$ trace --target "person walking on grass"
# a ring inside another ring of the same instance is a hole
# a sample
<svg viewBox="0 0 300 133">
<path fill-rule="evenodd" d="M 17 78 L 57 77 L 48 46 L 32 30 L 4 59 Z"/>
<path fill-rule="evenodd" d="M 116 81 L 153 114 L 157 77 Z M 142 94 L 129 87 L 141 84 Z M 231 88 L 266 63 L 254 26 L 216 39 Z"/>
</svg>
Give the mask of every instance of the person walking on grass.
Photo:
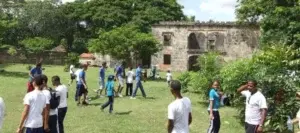
<svg viewBox="0 0 300 133">
<path fill-rule="evenodd" d="M 100 98 L 104 97 L 102 96 L 102 92 L 105 87 L 105 73 L 107 66 L 106 67 L 106 62 L 104 62 L 100 68 L 99 73 L 99 84 L 100 86 L 98 90 L 96 90 L 97 95 L 101 97 Z"/>
<path fill-rule="evenodd" d="M 29 82 L 27 84 L 27 93 L 28 93 L 34 90 L 34 85 L 33 87 L 32 81 L 34 77 L 34 76 L 39 75 L 43 74 L 42 73 L 42 66 L 41 62 L 39 63 L 37 63 L 36 66 L 29 71 Z"/>
<path fill-rule="evenodd" d="M 46 133 L 58 133 L 58 128 L 57 124 L 58 118 L 58 108 L 57 110 L 59 99 L 59 94 L 55 91 L 48 87 L 47 82 L 48 84 L 48 78 L 46 75 L 42 75 L 43 84 L 42 88 L 44 89 L 42 91 L 43 93 L 46 97 L 46 108 L 44 124 L 44 129 Z"/>
<path fill-rule="evenodd" d="M 170 83 L 172 79 L 172 75 L 170 70 L 168 70 L 166 76 L 168 86 L 170 86 Z"/>
<path fill-rule="evenodd" d="M 127 78 L 126 83 L 126 96 L 132 96 L 133 87 L 134 73 L 132 70 L 132 67 L 130 67 L 129 70 L 126 75 Z"/>
<path fill-rule="evenodd" d="M 20 123 L 17 129 L 17 133 L 23 133 L 24 129 L 26 133 L 44 133 L 43 124 L 43 120 L 45 119 L 46 105 L 46 96 L 43 94 L 42 89 L 43 82 L 41 74 L 36 76 L 35 75 L 32 81 L 33 81 L 34 90 L 26 94 L 24 98 L 24 110 L 23 110 Z"/>
<path fill-rule="evenodd" d="M 108 101 L 99 108 L 103 111 L 108 105 L 109 107 L 109 113 L 112 113 L 113 109 L 114 97 L 114 77 L 115 76 L 112 75 L 108 76 L 108 81 L 107 79 L 106 87 L 105 87 L 107 91 L 107 93 Z"/>
<path fill-rule="evenodd" d="M 116 68 L 116 72 L 115 76 L 117 81 L 118 81 L 119 85 L 118 84 L 117 94 L 119 97 L 123 97 L 121 93 L 122 93 L 122 90 L 124 86 L 123 73 L 124 69 L 123 68 L 123 64 L 122 64 Z"/>
<path fill-rule="evenodd" d="M 172 95 L 176 98 L 175 99 L 172 103 L 169 104 L 168 109 L 168 133 L 189 133 L 189 125 L 191 124 L 192 120 L 191 102 L 189 98 L 185 97 L 182 97 L 181 92 L 181 84 L 179 81 L 175 80 L 172 80 L 170 86 Z"/>
<path fill-rule="evenodd" d="M 138 88 L 140 88 L 142 93 L 143 97 L 146 98 L 146 94 L 143 87 L 142 82 L 142 75 L 143 77 L 142 72 L 141 65 L 138 65 L 138 68 L 136 70 L 136 86 L 132 94 L 131 100 L 132 99 L 137 99 L 135 98 L 136 96 L 136 95 Z"/>
<path fill-rule="evenodd" d="M 82 94 L 83 96 L 82 104 L 84 105 L 87 105 L 86 99 L 88 91 L 88 87 L 86 81 L 86 75 L 85 71 L 86 71 L 88 66 L 84 64 L 82 67 L 83 68 L 82 71 L 79 72 L 79 79 L 77 83 L 77 89 L 76 91 L 78 103 L 76 104 L 79 105 L 82 103 L 80 101 L 81 99 Z"/>
<path fill-rule="evenodd" d="M 69 86 L 72 84 L 74 79 L 76 78 L 75 72 L 74 68 L 75 70 L 74 65 L 70 65 L 70 81 L 68 85 Z"/>
<path fill-rule="evenodd" d="M 58 108 L 58 119 L 59 133 L 64 133 L 64 121 L 67 111 L 68 108 L 67 107 L 68 90 L 67 86 L 62 84 L 60 80 L 60 77 L 58 76 L 53 76 L 52 79 L 52 83 L 60 97 Z"/>
<path fill-rule="evenodd" d="M 0 133 L 1 131 L 4 119 L 5 113 L 5 105 L 4 101 L 2 97 L 0 97 Z"/>
<path fill-rule="evenodd" d="M 219 111 L 218 110 L 220 106 L 220 100 L 222 96 L 222 92 L 218 91 L 220 90 L 220 85 L 219 81 L 214 81 L 210 87 L 211 87 L 210 91 L 209 92 L 209 102 L 208 111 L 210 118 L 210 125 L 208 129 L 207 133 L 219 133 L 220 128 L 221 124 Z"/>
<path fill-rule="evenodd" d="M 267 112 L 267 104 L 266 99 L 262 93 L 257 89 L 257 82 L 254 80 L 250 80 L 247 84 L 243 85 L 239 88 L 238 87 L 237 92 L 242 94 L 242 95 L 246 97 L 246 102 L 245 121 L 245 129 L 246 133 L 262 133 L 263 131 L 263 127 Z"/>
</svg>

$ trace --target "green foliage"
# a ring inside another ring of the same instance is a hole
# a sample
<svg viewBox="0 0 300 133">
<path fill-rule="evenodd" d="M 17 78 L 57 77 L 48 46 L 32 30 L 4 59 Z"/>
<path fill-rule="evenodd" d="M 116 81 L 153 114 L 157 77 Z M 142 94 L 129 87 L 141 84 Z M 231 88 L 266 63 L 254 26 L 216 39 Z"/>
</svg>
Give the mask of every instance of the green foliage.
<svg viewBox="0 0 300 133">
<path fill-rule="evenodd" d="M 209 52 L 209 53 L 202 55 L 198 58 L 198 64 L 200 67 L 200 71 L 193 73 L 190 74 L 190 80 L 189 78 L 190 83 L 188 83 L 191 87 L 191 89 L 189 89 L 193 92 L 200 93 L 203 98 L 206 98 L 208 93 L 211 82 L 212 82 L 219 79 L 219 75 L 222 64 L 221 59 L 218 53 L 213 52 Z"/>
<path fill-rule="evenodd" d="M 299 0 L 239 0 L 239 5 L 237 9 L 236 8 L 237 13 L 237 17 L 240 22 L 259 22 L 262 29 L 262 33 L 261 36 L 263 44 L 270 44 L 270 42 L 276 43 L 280 42 L 286 45 L 295 45 L 300 48 L 300 40 L 298 31 L 300 30 L 300 22 L 297 20 L 300 16 L 300 9 Z"/>
<path fill-rule="evenodd" d="M 51 40 L 44 38 L 39 37 L 35 37 L 33 38 L 29 38 L 21 41 L 20 44 L 22 44 L 27 50 L 31 52 L 40 54 L 41 53 L 45 51 L 46 50 L 50 50 L 48 49 L 53 48 L 53 43 L 55 43 Z"/>
<path fill-rule="evenodd" d="M 234 95 L 235 100 L 234 101 L 235 105 L 239 108 L 241 121 L 244 121 L 244 99 L 240 98 L 240 96 L 235 94 L 236 89 L 246 81 L 250 79 L 255 79 L 259 82 L 259 87 L 267 99 L 269 110 L 266 125 L 267 129 L 273 129 L 282 132 L 286 129 L 285 125 L 286 121 L 288 115 L 295 116 L 296 111 L 298 111 L 299 105 L 296 101 L 295 96 L 297 89 L 299 89 L 299 77 L 295 76 L 291 76 L 291 72 L 295 71 L 296 73 L 300 63 L 294 58 L 300 54 L 299 48 L 298 50 L 290 46 L 276 45 L 272 45 L 274 46 L 266 48 L 259 52 L 254 55 L 252 59 L 245 59 L 234 62 L 227 65 L 222 68 L 220 75 L 222 79 L 222 86 L 225 91 Z"/>
<path fill-rule="evenodd" d="M 74 65 L 75 67 L 79 67 L 80 63 L 79 65 L 79 55 L 76 53 L 68 53 L 68 58 L 66 58 L 66 63 L 64 69 L 65 72 L 68 72 L 69 71 L 70 65 Z"/>
<path fill-rule="evenodd" d="M 12 47 L 11 46 L 7 52 L 9 54 L 13 56 L 17 54 L 17 50 L 14 48 Z"/>
<path fill-rule="evenodd" d="M 191 76 L 192 72 L 186 72 L 182 73 L 177 79 L 181 82 L 182 87 L 182 91 L 185 92 L 189 91 L 188 90 L 188 88 L 190 84 L 191 80 Z"/>
<path fill-rule="evenodd" d="M 121 59 L 125 60 L 130 59 L 131 55 L 131 51 L 133 53 L 136 58 L 142 58 L 150 56 L 154 53 L 156 53 L 159 49 L 158 43 L 151 34 L 144 33 L 140 32 L 138 28 L 132 25 L 124 25 L 124 26 L 117 28 L 107 32 L 101 32 L 98 39 L 93 39 L 89 41 L 89 47 L 90 51 L 96 52 L 100 52 L 103 54 L 109 54 L 113 57 L 117 59 Z"/>
</svg>

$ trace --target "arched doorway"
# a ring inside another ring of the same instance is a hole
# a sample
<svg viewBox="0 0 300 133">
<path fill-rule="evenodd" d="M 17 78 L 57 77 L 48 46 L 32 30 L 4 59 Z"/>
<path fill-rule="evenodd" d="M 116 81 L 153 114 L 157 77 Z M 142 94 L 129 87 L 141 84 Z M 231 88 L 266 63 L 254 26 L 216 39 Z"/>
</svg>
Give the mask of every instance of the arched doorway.
<svg viewBox="0 0 300 133">
<path fill-rule="evenodd" d="M 195 33 L 191 33 L 188 38 L 188 49 L 200 49 L 200 45 L 199 44 Z"/>
<path fill-rule="evenodd" d="M 197 66 L 198 60 L 197 62 L 199 55 L 192 55 L 194 56 L 190 56 L 188 60 L 188 71 L 196 71 L 200 70 L 200 68 L 198 64 Z"/>
</svg>

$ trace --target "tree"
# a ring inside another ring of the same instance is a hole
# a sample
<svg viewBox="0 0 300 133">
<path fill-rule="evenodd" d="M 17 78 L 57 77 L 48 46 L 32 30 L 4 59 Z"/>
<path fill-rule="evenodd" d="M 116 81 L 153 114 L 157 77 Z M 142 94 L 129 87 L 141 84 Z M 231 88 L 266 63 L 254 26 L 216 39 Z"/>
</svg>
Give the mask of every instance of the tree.
<svg viewBox="0 0 300 133">
<path fill-rule="evenodd" d="M 299 0 L 239 0 L 239 4 L 237 10 L 236 8 L 237 13 L 237 17 L 240 22 L 248 22 L 255 23 L 259 22 L 262 29 L 262 44 L 273 44 L 269 42 L 272 42 L 276 43 L 280 42 L 287 45 L 294 45 L 300 48 L 300 33 L 299 35 L 300 28 L 300 24 L 299 19 L 300 15 Z"/>
<path fill-rule="evenodd" d="M 37 60 L 41 60 L 40 59 L 41 54 L 47 50 L 48 50 L 54 47 L 53 45 L 54 41 L 51 40 L 46 38 L 39 37 L 35 37 L 33 38 L 28 38 L 26 39 L 21 41 L 20 44 L 23 45 L 26 50 L 27 51 L 33 53 L 37 54 L 36 55 Z"/>
<path fill-rule="evenodd" d="M 159 46 L 158 43 L 152 35 L 147 33 L 142 33 L 136 26 L 130 25 L 126 25 L 119 27 L 110 31 L 104 31 L 100 33 L 99 38 L 90 40 L 89 43 L 89 50 L 95 52 L 99 52 L 103 54 L 108 54 L 117 59 L 124 60 L 130 60 L 132 56 L 130 55 L 133 53 L 135 57 L 135 58 L 140 59 L 146 58 L 157 52 L 159 50 Z"/>
</svg>

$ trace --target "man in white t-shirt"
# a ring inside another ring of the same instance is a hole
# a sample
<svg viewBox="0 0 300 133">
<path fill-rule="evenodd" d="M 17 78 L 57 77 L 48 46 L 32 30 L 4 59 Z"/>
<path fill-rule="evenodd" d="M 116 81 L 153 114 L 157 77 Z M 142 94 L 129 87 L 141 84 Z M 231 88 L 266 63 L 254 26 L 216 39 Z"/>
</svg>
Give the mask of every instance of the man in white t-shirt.
<svg viewBox="0 0 300 133">
<path fill-rule="evenodd" d="M 58 118 L 57 120 L 58 114 L 58 110 L 57 108 L 53 109 L 51 109 L 50 104 L 51 104 L 50 101 L 52 97 L 51 98 L 51 93 L 47 84 L 48 82 L 48 77 L 46 75 L 42 75 L 43 83 L 43 89 L 42 91 L 46 97 L 47 104 L 46 105 L 45 119 L 44 128 L 46 132 L 53 133 L 58 133 L 58 128 L 57 124 Z M 58 95 L 60 94 L 56 93 L 56 97 L 60 96 Z M 54 93 L 56 92 L 51 92 Z"/>
<path fill-rule="evenodd" d="M 168 70 L 166 75 L 168 86 L 170 86 L 170 83 L 172 79 L 172 75 L 170 70 Z"/>
<path fill-rule="evenodd" d="M 126 74 L 127 79 L 126 82 L 126 96 L 132 96 L 133 88 L 134 73 L 132 70 L 132 67 L 130 67 L 128 72 Z"/>
<path fill-rule="evenodd" d="M 249 80 L 247 84 L 242 86 L 239 88 L 238 88 L 237 92 L 242 94 L 242 95 L 246 97 L 246 102 L 245 121 L 245 129 L 246 133 L 262 133 L 263 131 L 263 127 L 267 112 L 267 104 L 266 99 L 263 94 L 259 91 L 257 89 L 257 82 L 254 80 Z"/>
<path fill-rule="evenodd" d="M 34 91 L 32 91 L 26 94 L 24 98 L 24 104 L 25 106 L 23 112 L 22 111 L 21 121 L 18 127 L 17 132 L 18 133 L 23 133 L 24 127 L 26 132 L 27 133 L 44 133 L 43 124 L 44 116 L 46 109 L 46 104 L 50 104 L 46 102 L 46 96 L 43 94 L 42 89 L 42 85 L 43 83 L 41 75 L 36 75 L 38 76 L 34 76 L 33 81 Z"/>
<path fill-rule="evenodd" d="M 64 133 L 64 129 L 63 122 L 67 112 L 67 105 L 68 91 L 67 86 L 66 86 L 62 84 L 61 83 L 60 78 L 57 76 L 53 76 L 52 79 L 52 83 L 55 88 L 56 86 L 56 90 L 59 94 L 60 98 L 60 100 L 58 108 L 58 121 L 59 129 L 59 133 Z"/>
<path fill-rule="evenodd" d="M 177 99 L 170 104 L 169 103 L 168 110 L 168 133 L 189 133 L 189 125 L 191 124 L 192 120 L 191 106 L 191 102 L 189 98 L 185 97 L 182 97 L 181 92 L 181 84 L 179 81 L 175 80 L 173 81 L 171 81 L 170 88 L 171 86 L 171 91 L 172 95 Z"/>
<path fill-rule="evenodd" d="M 74 67 L 74 65 L 70 65 L 70 71 L 69 69 L 70 75 L 70 81 L 68 85 L 70 86 L 73 82 L 73 81 L 76 77 Z"/>
<path fill-rule="evenodd" d="M 3 122 L 5 113 L 5 104 L 3 99 L 2 98 L 1 96 L 0 99 L 0 133 L 1 131 Z"/>
</svg>

